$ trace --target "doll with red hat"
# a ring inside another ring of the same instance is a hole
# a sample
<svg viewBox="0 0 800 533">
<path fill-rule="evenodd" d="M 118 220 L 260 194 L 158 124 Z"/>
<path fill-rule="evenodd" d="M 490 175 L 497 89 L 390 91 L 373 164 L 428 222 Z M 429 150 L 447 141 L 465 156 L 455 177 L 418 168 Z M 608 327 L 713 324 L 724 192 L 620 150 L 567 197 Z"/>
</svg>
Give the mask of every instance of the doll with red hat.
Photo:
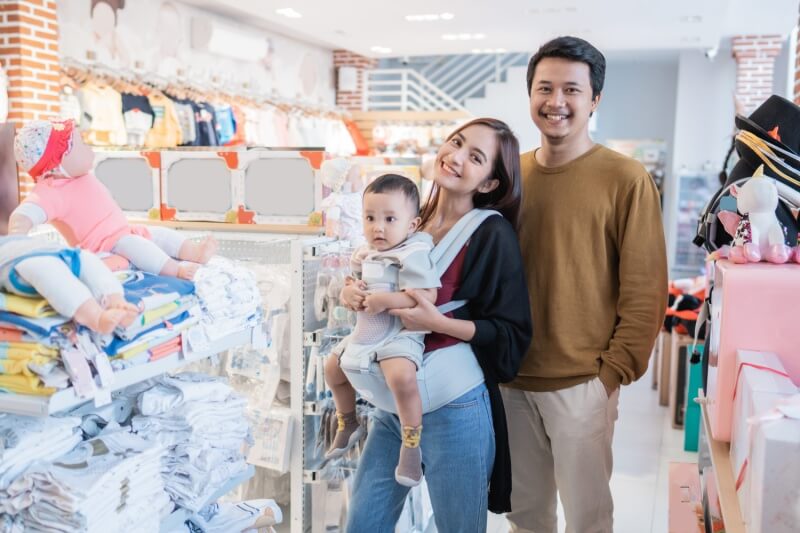
<svg viewBox="0 0 800 533">
<path fill-rule="evenodd" d="M 58 230 L 70 245 L 96 253 L 109 252 L 126 258 L 133 266 L 150 273 L 192 279 L 200 265 L 206 263 L 216 251 L 217 243 L 211 236 L 199 242 L 190 241 L 174 230 L 158 227 L 131 226 L 105 186 L 91 172 L 95 153 L 83 141 L 72 121 L 40 121 L 29 122 L 16 134 L 14 146 L 16 161 L 36 182 L 30 195 L 12 212 L 9 222 L 9 234 L 26 234 L 38 224 L 50 223 Z"/>
</svg>

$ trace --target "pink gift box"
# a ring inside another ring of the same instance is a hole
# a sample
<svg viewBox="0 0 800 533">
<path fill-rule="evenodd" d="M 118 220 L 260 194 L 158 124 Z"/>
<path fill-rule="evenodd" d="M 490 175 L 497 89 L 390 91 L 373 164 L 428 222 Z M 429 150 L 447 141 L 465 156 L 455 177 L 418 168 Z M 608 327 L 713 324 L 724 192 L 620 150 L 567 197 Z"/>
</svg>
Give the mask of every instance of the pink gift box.
<svg viewBox="0 0 800 533">
<path fill-rule="evenodd" d="M 743 519 L 746 525 L 751 522 L 750 499 L 751 475 L 746 465 L 754 435 L 749 420 L 764 414 L 774 407 L 776 403 L 797 393 L 797 388 L 786 375 L 784 368 L 776 354 L 765 352 L 738 351 L 737 356 L 737 380 L 735 388 L 732 427 L 731 452 L 731 462 Z"/>
<path fill-rule="evenodd" d="M 712 325 L 709 343 L 709 365 L 707 391 L 709 417 L 713 439 L 728 442 L 731 438 L 731 425 L 733 409 L 733 394 L 737 370 L 736 359 L 736 350 L 745 350 L 777 353 L 795 385 L 800 384 L 800 346 L 797 341 L 800 324 L 797 319 L 796 305 L 800 298 L 800 264 L 777 265 L 765 263 L 739 265 L 724 261 L 717 261 L 714 271 L 714 285 L 711 295 L 711 315 Z"/>
</svg>

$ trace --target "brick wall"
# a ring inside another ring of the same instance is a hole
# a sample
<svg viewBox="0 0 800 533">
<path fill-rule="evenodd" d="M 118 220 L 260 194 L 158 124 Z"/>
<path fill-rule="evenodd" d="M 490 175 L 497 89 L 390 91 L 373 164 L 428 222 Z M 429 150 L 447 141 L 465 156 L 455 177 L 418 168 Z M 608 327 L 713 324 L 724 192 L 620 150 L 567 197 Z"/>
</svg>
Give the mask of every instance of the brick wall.
<svg viewBox="0 0 800 533">
<path fill-rule="evenodd" d="M 362 111 L 364 79 L 364 71 L 376 68 L 378 61 L 346 50 L 334 50 L 334 67 L 337 69 L 342 66 L 356 67 L 358 73 L 357 80 L 357 87 L 356 91 L 340 91 L 337 86 L 336 99 L 336 105 L 349 110 Z"/>
<path fill-rule="evenodd" d="M 773 78 L 775 58 L 779 55 L 784 39 L 779 35 L 745 35 L 732 38 L 732 52 L 737 64 L 736 97 L 742 107 L 741 111 L 744 115 L 748 115 L 761 103 L 773 93 Z"/>
<path fill-rule="evenodd" d="M 18 127 L 31 120 L 53 117 L 59 114 L 59 64 L 58 25 L 56 13 L 56 2 L 52 0 L 0 0 L 0 59 L 8 77 L 8 96 L 9 110 L 8 121 Z M 20 175 L 20 191 L 23 196 L 32 187 L 29 177 Z"/>
<path fill-rule="evenodd" d="M 798 36 L 796 45 L 795 54 L 795 63 L 793 92 L 794 94 L 794 102 L 800 106 L 800 36 Z M 800 29 L 800 18 L 798 22 L 798 26 Z"/>
</svg>

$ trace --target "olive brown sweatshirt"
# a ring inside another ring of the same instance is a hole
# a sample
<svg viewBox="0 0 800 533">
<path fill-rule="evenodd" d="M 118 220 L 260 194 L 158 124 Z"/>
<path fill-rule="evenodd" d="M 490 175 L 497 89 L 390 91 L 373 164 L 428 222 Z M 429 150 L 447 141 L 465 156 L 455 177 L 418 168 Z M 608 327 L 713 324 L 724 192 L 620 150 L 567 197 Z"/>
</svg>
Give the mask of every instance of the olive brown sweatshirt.
<svg viewBox="0 0 800 533">
<path fill-rule="evenodd" d="M 533 322 L 533 340 L 515 380 L 507 386 L 530 391 L 550 391 L 568 388 L 598 376 L 610 391 L 638 379 L 647 369 L 649 356 L 665 312 L 667 293 L 667 265 L 659 196 L 654 182 L 640 163 L 600 145 L 596 145 L 580 157 L 561 167 L 544 167 L 537 163 L 533 152 L 522 154 L 523 204 L 520 243 L 526 270 Z"/>
</svg>

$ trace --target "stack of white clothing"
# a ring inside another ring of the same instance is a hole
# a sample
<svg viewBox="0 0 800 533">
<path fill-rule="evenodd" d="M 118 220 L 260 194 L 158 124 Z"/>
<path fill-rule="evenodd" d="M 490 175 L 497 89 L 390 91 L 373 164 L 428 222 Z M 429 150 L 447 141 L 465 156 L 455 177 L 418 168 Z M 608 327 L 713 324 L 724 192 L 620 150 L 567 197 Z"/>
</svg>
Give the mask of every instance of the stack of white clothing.
<svg viewBox="0 0 800 533">
<path fill-rule="evenodd" d="M 126 431 L 116 431 L 82 443 L 71 452 L 52 463 L 38 463 L 10 485 L 7 491 L 18 498 L 30 497 L 33 503 L 21 513 L 26 531 L 41 531 L 101 533 L 116 531 L 148 533 L 159 530 L 161 519 L 173 510 L 159 472 L 164 448 Z"/>
<path fill-rule="evenodd" d="M 196 292 L 203 312 L 201 327 L 195 329 L 203 332 L 204 336 L 190 337 L 193 343 L 210 343 L 232 333 L 261 323 L 261 296 L 253 272 L 243 266 L 221 257 L 215 257 L 199 269 L 194 279 Z"/>
<path fill-rule="evenodd" d="M 12 501 L 7 491 L 10 484 L 31 465 L 37 461 L 48 461 L 63 456 L 81 442 L 80 417 L 63 417 L 37 418 L 6 414 L 0 414 L 0 512 L 17 512 L 19 505 Z"/>
<path fill-rule="evenodd" d="M 233 503 L 215 503 L 208 506 L 193 516 L 190 521 L 195 528 L 194 532 L 198 529 L 204 533 L 220 533 L 239 532 L 249 530 L 262 515 L 269 515 L 270 520 L 264 520 L 271 525 L 282 523 L 282 512 L 273 499 L 259 499 Z"/>
<path fill-rule="evenodd" d="M 131 423 L 133 430 L 146 439 L 154 441 L 169 448 L 161 464 L 166 490 L 177 504 L 194 512 L 199 511 L 219 488 L 232 478 L 247 470 L 242 446 L 250 439 L 249 428 L 244 412 L 246 402 L 222 379 L 201 374 L 185 373 L 174 376 L 163 376 L 156 379 L 153 386 L 139 395 L 137 402 L 138 415 L 134 416 Z"/>
<path fill-rule="evenodd" d="M 4 514 L 0 514 L 0 533 L 25 533 L 24 523 L 21 517 Z"/>
</svg>

